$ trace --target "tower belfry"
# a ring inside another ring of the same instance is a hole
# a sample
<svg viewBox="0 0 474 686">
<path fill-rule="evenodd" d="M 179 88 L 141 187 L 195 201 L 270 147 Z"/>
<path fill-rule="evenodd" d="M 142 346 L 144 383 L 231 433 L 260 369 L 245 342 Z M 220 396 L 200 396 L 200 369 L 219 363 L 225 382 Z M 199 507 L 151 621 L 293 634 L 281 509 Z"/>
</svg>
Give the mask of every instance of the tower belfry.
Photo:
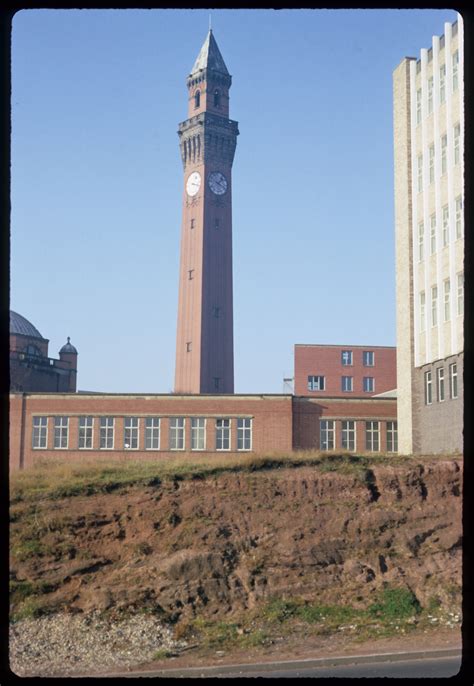
<svg viewBox="0 0 474 686">
<path fill-rule="evenodd" d="M 231 174 L 238 132 L 237 122 L 229 119 L 229 93 L 231 78 L 210 28 L 187 81 L 188 93 L 188 118 L 179 125 L 180 148 L 184 172 L 184 188 L 182 218 L 175 384 L 175 393 L 234 393 L 232 258 L 232 219 Z"/>
</svg>

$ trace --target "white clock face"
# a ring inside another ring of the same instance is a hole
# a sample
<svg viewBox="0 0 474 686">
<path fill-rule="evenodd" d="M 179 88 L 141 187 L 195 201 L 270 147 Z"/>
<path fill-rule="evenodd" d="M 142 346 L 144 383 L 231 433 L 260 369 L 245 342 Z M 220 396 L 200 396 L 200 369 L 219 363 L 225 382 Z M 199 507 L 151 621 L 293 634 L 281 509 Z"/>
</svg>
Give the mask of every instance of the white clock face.
<svg viewBox="0 0 474 686">
<path fill-rule="evenodd" d="M 209 175 L 208 180 L 209 186 L 212 192 L 217 195 L 222 195 L 226 192 L 228 184 L 225 176 L 220 172 L 213 172 Z"/>
<path fill-rule="evenodd" d="M 201 175 L 196 171 L 192 172 L 188 178 L 186 185 L 186 191 L 189 196 L 193 196 L 197 194 L 200 188 L 201 184 Z"/>
</svg>

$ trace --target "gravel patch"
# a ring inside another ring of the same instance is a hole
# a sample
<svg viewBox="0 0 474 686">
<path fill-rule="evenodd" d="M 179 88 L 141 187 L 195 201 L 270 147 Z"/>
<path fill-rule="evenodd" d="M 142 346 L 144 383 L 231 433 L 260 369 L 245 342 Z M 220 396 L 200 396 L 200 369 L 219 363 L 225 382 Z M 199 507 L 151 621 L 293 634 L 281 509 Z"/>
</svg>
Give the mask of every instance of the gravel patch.
<svg viewBox="0 0 474 686">
<path fill-rule="evenodd" d="M 143 615 L 138 615 L 117 621 L 108 620 L 94 613 L 88 615 L 68 614 L 57 614 L 34 619 L 27 619 L 16 622 L 10 626 L 10 641 L 9 645 L 10 665 L 13 672 L 20 676 L 65 676 L 80 673 L 107 671 L 118 668 L 126 668 L 150 661 L 159 650 L 178 651 L 186 646 L 185 641 L 177 641 L 173 639 L 171 630 L 154 617 Z"/>
</svg>

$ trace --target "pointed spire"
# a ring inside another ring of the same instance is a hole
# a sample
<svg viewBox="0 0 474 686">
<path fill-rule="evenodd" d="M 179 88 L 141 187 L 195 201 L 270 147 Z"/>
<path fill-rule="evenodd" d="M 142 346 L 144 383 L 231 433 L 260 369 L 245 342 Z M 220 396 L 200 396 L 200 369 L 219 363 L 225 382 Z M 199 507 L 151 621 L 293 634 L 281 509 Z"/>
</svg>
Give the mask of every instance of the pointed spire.
<svg viewBox="0 0 474 686">
<path fill-rule="evenodd" d="M 209 31 L 203 45 L 191 71 L 191 75 L 200 70 L 207 69 L 211 69 L 227 75 L 229 75 L 228 71 L 218 47 L 210 27 Z"/>
</svg>

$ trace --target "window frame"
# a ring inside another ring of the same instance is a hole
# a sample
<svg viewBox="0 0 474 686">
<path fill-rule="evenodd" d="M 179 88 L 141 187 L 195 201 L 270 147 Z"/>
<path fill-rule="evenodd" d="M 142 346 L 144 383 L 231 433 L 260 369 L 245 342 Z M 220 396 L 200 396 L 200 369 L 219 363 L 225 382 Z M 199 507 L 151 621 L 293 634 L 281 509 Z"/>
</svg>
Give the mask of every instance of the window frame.
<svg viewBox="0 0 474 686">
<path fill-rule="evenodd" d="M 341 362 L 342 366 L 353 366 L 353 351 L 351 350 L 341 350 Z M 345 358 L 349 360 L 351 361 L 345 361 Z"/>
<path fill-rule="evenodd" d="M 139 417 L 129 416 L 124 417 L 123 430 L 123 450 L 139 450 L 139 437 L 140 421 Z M 126 439 L 127 437 L 127 431 L 129 436 L 128 447 Z M 128 422 L 131 425 L 127 426 Z"/>
<path fill-rule="evenodd" d="M 374 393 L 375 391 L 375 377 L 363 377 L 363 392 L 366 393 Z"/>
<path fill-rule="evenodd" d="M 253 447 L 253 418 L 247 417 L 241 417 L 237 419 L 237 451 L 247 452 L 252 451 Z M 248 444 L 248 447 L 245 446 Z M 248 421 L 248 425 L 246 424 Z"/>
<path fill-rule="evenodd" d="M 206 433 L 207 423 L 205 417 L 191 417 L 191 451 L 206 451 Z"/>
<path fill-rule="evenodd" d="M 424 222 L 422 221 L 418 223 L 418 261 L 421 262 L 424 260 Z"/>
<path fill-rule="evenodd" d="M 341 420 L 341 445 L 342 449 L 347 450 L 353 452 L 357 450 L 357 426 L 355 420 Z M 353 445 L 351 448 L 351 441 L 353 441 Z"/>
<path fill-rule="evenodd" d="M 443 247 L 446 247 L 449 243 L 449 205 L 447 204 L 442 207 L 442 239 Z"/>
<path fill-rule="evenodd" d="M 437 238 L 436 234 L 437 228 L 436 213 L 433 213 L 430 217 L 430 255 L 435 254 L 437 249 Z"/>
<path fill-rule="evenodd" d="M 424 332 L 426 329 L 426 294 L 424 290 L 420 292 L 420 332 Z"/>
<path fill-rule="evenodd" d="M 325 375 L 308 375 L 307 387 L 309 392 L 318 392 L 326 390 L 325 385 Z M 322 385 L 320 382 L 322 379 Z"/>
<path fill-rule="evenodd" d="M 99 450 L 114 450 L 115 434 L 115 417 L 111 416 L 100 416 L 99 431 Z M 109 443 L 110 435 L 112 444 L 111 446 L 106 444 Z M 105 445 L 102 445 L 104 438 Z"/>
<path fill-rule="evenodd" d="M 373 351 L 367 350 L 363 352 L 362 356 L 363 360 L 363 366 L 366 367 L 374 367 L 375 365 L 375 352 Z"/>
<path fill-rule="evenodd" d="M 419 154 L 417 158 L 417 190 L 420 194 L 423 190 L 423 154 Z"/>
<path fill-rule="evenodd" d="M 457 399 L 458 397 L 457 371 L 457 363 L 451 363 L 449 366 L 449 383 L 450 399 Z"/>
<path fill-rule="evenodd" d="M 450 313 L 450 303 L 451 299 L 450 292 L 451 292 L 450 285 L 450 278 L 448 278 L 443 281 L 443 287 L 444 309 L 444 322 L 447 322 L 451 320 Z"/>
<path fill-rule="evenodd" d="M 216 438 L 216 451 L 223 452 L 227 452 L 231 450 L 231 422 L 230 418 L 216 418 L 215 422 Z M 223 447 L 225 442 L 228 444 L 228 447 Z M 222 447 L 218 447 L 220 442 L 221 446 Z M 224 424 L 225 421 L 228 424 Z"/>
<path fill-rule="evenodd" d="M 43 415 L 39 416 L 37 415 L 32 417 L 32 450 L 43 450 L 47 449 L 48 445 L 48 421 L 49 417 Z M 39 445 L 34 445 L 36 441 Z M 36 424 L 37 420 L 39 422 Z"/>
<path fill-rule="evenodd" d="M 431 286 L 431 328 L 438 326 L 438 290 L 437 285 Z"/>
<path fill-rule="evenodd" d="M 431 405 L 433 401 L 432 382 L 432 370 L 428 370 L 424 373 L 424 377 L 425 405 Z"/>
<path fill-rule="evenodd" d="M 169 451 L 184 451 L 185 449 L 186 435 L 185 437 L 186 422 L 186 418 L 181 416 L 175 417 L 169 417 Z M 176 425 L 173 425 L 173 422 L 176 422 Z M 179 446 L 182 441 L 182 447 Z"/>
<path fill-rule="evenodd" d="M 447 172 L 447 134 L 445 134 L 441 136 L 441 174 L 442 176 L 446 174 Z"/>
<path fill-rule="evenodd" d="M 341 391 L 344 392 L 353 392 L 353 376 L 341 376 Z M 345 388 L 345 386 L 350 386 L 350 388 Z"/>
<path fill-rule="evenodd" d="M 367 420 L 365 423 L 365 447 L 366 451 L 373 452 L 380 452 L 380 420 Z"/>
<path fill-rule="evenodd" d="M 335 430 L 336 432 L 335 420 L 320 419 L 320 450 L 325 451 L 335 450 Z M 322 440 L 324 436 L 326 440 Z"/>
<path fill-rule="evenodd" d="M 145 450 L 160 450 L 161 432 L 161 418 L 156 416 L 152 417 L 145 417 Z M 155 447 L 154 443 L 157 438 L 157 446 Z"/>
<path fill-rule="evenodd" d="M 79 416 L 78 427 L 78 450 L 93 450 L 94 436 L 94 417 L 89 415 Z M 88 444 L 90 440 L 90 446 Z"/>
<path fill-rule="evenodd" d="M 62 415 L 54 416 L 54 434 L 53 449 L 58 450 L 63 450 L 68 449 L 69 437 L 69 417 Z M 61 444 L 65 441 L 65 445 Z"/>
<path fill-rule="evenodd" d="M 386 423 L 386 444 L 387 452 L 396 453 L 398 452 L 398 425 L 396 420 L 388 420 Z"/>
<path fill-rule="evenodd" d="M 445 63 L 439 66 L 439 96 L 440 104 L 445 103 L 446 99 L 446 65 Z"/>
</svg>

